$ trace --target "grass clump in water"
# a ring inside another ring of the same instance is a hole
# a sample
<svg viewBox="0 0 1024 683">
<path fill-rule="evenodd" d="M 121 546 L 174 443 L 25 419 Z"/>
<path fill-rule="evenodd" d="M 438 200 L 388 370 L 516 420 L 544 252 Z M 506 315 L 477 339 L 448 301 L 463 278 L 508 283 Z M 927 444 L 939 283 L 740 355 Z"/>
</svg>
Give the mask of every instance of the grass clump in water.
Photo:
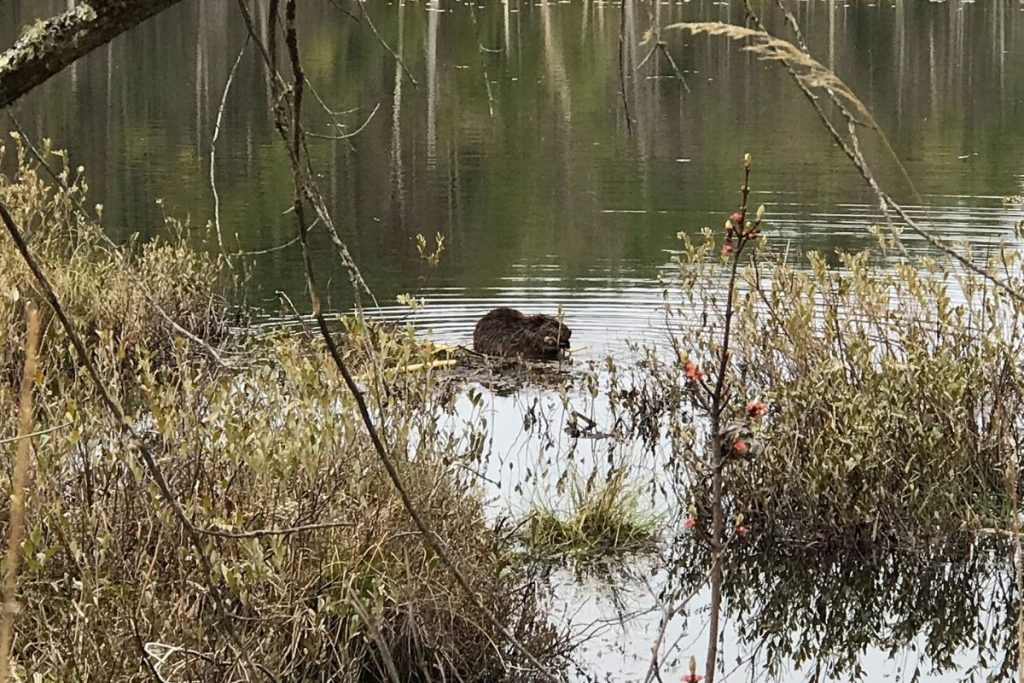
<svg viewBox="0 0 1024 683">
<path fill-rule="evenodd" d="M 530 512 L 524 527 L 523 541 L 536 557 L 551 559 L 563 558 L 585 563 L 631 554 L 653 551 L 657 540 L 657 517 L 641 504 L 640 491 L 628 478 L 626 469 L 614 469 L 605 480 L 599 481 L 596 471 L 581 486 L 575 479 L 570 482 L 569 504 L 566 510 L 539 506 Z"/>
</svg>

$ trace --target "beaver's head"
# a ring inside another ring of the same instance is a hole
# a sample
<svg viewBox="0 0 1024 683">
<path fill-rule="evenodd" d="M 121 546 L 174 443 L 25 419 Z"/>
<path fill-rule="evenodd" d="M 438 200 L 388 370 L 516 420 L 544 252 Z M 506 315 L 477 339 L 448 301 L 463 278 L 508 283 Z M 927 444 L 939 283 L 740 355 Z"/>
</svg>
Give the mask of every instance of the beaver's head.
<svg viewBox="0 0 1024 683">
<path fill-rule="evenodd" d="M 570 349 L 570 339 L 572 331 L 555 317 L 542 314 L 530 316 L 529 322 L 532 328 L 534 338 L 539 341 L 545 354 L 555 358 L 561 351 Z"/>
</svg>

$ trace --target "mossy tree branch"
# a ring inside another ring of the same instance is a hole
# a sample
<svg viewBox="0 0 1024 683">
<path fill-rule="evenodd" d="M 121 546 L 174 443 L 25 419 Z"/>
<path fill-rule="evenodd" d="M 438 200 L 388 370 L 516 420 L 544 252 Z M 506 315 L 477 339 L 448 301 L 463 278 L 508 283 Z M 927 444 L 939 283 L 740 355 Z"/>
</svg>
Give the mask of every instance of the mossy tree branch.
<svg viewBox="0 0 1024 683">
<path fill-rule="evenodd" d="M 77 4 L 74 8 L 56 16 L 38 22 L 26 28 L 19 39 L 8 49 L 0 54 L 0 108 L 8 106 L 20 97 L 44 82 L 81 57 L 171 6 L 177 4 L 181 0 L 91 0 Z"/>
</svg>

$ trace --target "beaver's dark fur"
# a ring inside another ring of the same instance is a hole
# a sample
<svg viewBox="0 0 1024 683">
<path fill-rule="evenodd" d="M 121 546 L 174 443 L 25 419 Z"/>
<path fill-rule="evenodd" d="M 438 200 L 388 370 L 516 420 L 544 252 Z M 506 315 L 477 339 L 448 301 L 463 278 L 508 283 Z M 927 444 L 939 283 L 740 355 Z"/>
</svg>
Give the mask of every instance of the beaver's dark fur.
<svg viewBox="0 0 1024 683">
<path fill-rule="evenodd" d="M 542 314 L 525 315 L 519 311 L 506 307 L 500 307 L 491 311 L 481 318 L 474 331 L 474 351 L 487 355 L 543 360 L 554 360 L 558 358 L 562 350 L 569 349 L 572 331 L 556 318 Z"/>
</svg>

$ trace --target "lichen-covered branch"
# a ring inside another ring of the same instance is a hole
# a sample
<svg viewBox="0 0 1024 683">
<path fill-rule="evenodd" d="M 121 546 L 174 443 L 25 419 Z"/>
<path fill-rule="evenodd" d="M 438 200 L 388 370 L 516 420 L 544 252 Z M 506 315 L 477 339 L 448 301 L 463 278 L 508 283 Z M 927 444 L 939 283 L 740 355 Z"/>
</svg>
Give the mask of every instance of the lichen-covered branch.
<svg viewBox="0 0 1024 683">
<path fill-rule="evenodd" d="M 5 107 L 36 87 L 88 52 L 107 43 L 112 39 L 181 0 L 91 0 L 79 4 L 66 12 L 26 27 L 21 36 L 10 48 L 0 53 L 0 108 Z"/>
</svg>

